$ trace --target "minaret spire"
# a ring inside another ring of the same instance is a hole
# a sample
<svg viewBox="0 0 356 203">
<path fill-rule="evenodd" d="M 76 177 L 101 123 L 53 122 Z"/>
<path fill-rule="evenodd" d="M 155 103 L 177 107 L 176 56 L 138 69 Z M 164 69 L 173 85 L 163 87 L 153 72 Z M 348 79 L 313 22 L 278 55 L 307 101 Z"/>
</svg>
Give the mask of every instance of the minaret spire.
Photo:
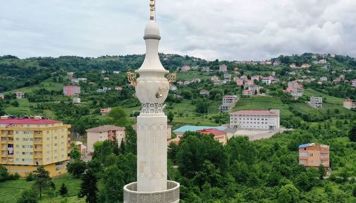
<svg viewBox="0 0 356 203">
<path fill-rule="evenodd" d="M 136 95 L 142 105 L 140 113 L 137 117 L 137 182 L 131 183 L 124 187 L 124 203 L 151 203 L 155 202 L 164 203 L 179 203 L 179 192 L 180 184 L 174 181 L 167 180 L 167 135 L 168 131 L 167 120 L 164 110 L 164 103 L 168 95 L 170 84 L 174 79 L 174 75 L 169 73 L 161 63 L 158 52 L 159 42 L 161 38 L 159 27 L 155 19 L 155 12 L 156 0 L 150 0 L 150 19 L 146 26 L 144 33 L 144 38 L 146 45 L 146 52 L 144 61 L 141 67 L 134 73 L 128 73 L 128 79 L 135 88 Z M 138 72 L 139 78 L 136 77 Z"/>
<path fill-rule="evenodd" d="M 156 0 L 150 0 L 150 20 L 155 21 L 156 19 L 156 13 L 155 15 L 156 11 Z"/>
</svg>

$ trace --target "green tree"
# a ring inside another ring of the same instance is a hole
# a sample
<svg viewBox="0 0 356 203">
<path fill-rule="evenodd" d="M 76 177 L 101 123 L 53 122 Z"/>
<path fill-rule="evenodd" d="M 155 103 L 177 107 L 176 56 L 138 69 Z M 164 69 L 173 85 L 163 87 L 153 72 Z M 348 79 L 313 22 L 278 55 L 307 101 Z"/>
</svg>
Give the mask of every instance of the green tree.
<svg viewBox="0 0 356 203">
<path fill-rule="evenodd" d="M 59 192 L 61 196 L 66 196 L 68 194 L 68 190 L 65 184 L 63 182 L 60 188 Z"/>
<path fill-rule="evenodd" d="M 178 168 L 182 175 L 187 178 L 193 178 L 196 174 L 198 172 L 203 170 L 205 161 L 210 161 L 219 171 L 224 172 L 227 168 L 227 156 L 224 150 L 222 145 L 218 142 L 211 136 L 206 135 L 202 135 L 198 133 L 189 132 L 184 135 L 181 141 L 181 144 L 178 146 L 177 159 Z"/>
<path fill-rule="evenodd" d="M 173 123 L 172 122 L 174 118 L 174 113 L 170 111 L 169 111 L 167 116 L 169 123 Z"/>
<path fill-rule="evenodd" d="M 72 144 L 70 153 L 69 154 L 70 158 L 74 160 L 79 160 L 81 158 L 81 154 L 78 148 L 79 147 L 74 144 Z"/>
<path fill-rule="evenodd" d="M 299 201 L 300 197 L 300 193 L 298 189 L 292 184 L 288 184 L 283 186 L 282 186 L 278 192 L 278 199 L 277 197 L 278 202 L 283 203 L 295 203 Z"/>
<path fill-rule="evenodd" d="M 125 185 L 124 178 L 124 174 L 118 167 L 114 165 L 109 167 L 105 169 L 103 176 L 103 180 L 104 188 L 101 192 L 101 196 L 103 196 L 105 200 L 106 203 L 116 203 L 123 199 L 123 186 Z"/>
<path fill-rule="evenodd" d="M 20 197 L 17 201 L 17 203 L 37 203 L 38 201 L 36 192 L 32 190 L 26 190 L 23 192 L 22 193 Z"/>
<path fill-rule="evenodd" d="M 97 185 L 97 178 L 95 174 L 91 169 L 87 169 L 84 173 L 82 177 L 82 181 L 80 191 L 78 195 L 80 198 L 85 197 L 86 197 L 86 202 L 91 203 L 96 203 L 97 201 L 97 194 L 98 190 Z"/>
<path fill-rule="evenodd" d="M 48 188 L 52 186 L 53 184 L 49 175 L 49 172 L 45 170 L 43 166 L 38 166 L 36 170 L 36 171 L 33 172 L 34 180 L 35 180 L 34 187 L 39 190 L 40 198 L 41 200 L 43 190 Z"/>
<path fill-rule="evenodd" d="M 196 112 L 199 113 L 203 114 L 208 113 L 208 103 L 204 101 L 198 101 L 196 104 Z"/>
<path fill-rule="evenodd" d="M 2 182 L 8 180 L 9 176 L 8 170 L 4 167 L 5 166 L 0 165 L 0 182 Z"/>
<path fill-rule="evenodd" d="M 110 117 L 112 118 L 115 125 L 122 126 L 126 126 L 130 124 L 130 122 L 126 113 L 124 110 L 118 107 L 117 108 L 113 108 L 109 114 L 109 118 Z"/>
<path fill-rule="evenodd" d="M 319 173 L 320 180 L 322 180 L 326 174 L 326 171 L 323 165 L 320 165 L 318 169 Z"/>
<path fill-rule="evenodd" d="M 67 165 L 67 169 L 68 173 L 69 173 L 75 177 L 77 178 L 81 177 L 81 176 L 87 168 L 87 166 L 85 162 L 81 160 L 73 160 L 75 161 L 70 161 Z"/>
<path fill-rule="evenodd" d="M 351 130 L 349 132 L 349 137 L 352 142 L 356 142 L 356 125 L 354 126 L 353 126 Z"/>
</svg>

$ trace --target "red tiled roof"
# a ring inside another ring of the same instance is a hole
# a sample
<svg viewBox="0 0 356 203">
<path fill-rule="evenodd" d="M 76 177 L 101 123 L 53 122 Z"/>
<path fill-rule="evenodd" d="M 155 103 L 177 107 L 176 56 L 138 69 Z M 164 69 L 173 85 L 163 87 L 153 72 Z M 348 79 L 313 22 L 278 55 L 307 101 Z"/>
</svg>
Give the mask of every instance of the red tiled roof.
<svg viewBox="0 0 356 203">
<path fill-rule="evenodd" d="M 213 134 L 215 136 L 221 135 L 225 135 L 225 132 L 220 130 L 214 129 L 206 129 L 202 130 L 196 131 L 203 134 Z"/>
<path fill-rule="evenodd" d="M 231 114 L 236 115 L 265 115 L 278 116 L 278 113 L 273 111 L 267 110 L 242 110 L 240 111 L 234 112 Z"/>
<path fill-rule="evenodd" d="M 16 124 L 34 124 L 38 125 L 53 124 L 60 123 L 60 121 L 53 120 L 47 119 L 35 119 L 31 118 L 27 119 L 23 118 L 9 118 L 7 119 L 0 119 L 0 124 L 9 124 L 7 125 Z"/>
</svg>

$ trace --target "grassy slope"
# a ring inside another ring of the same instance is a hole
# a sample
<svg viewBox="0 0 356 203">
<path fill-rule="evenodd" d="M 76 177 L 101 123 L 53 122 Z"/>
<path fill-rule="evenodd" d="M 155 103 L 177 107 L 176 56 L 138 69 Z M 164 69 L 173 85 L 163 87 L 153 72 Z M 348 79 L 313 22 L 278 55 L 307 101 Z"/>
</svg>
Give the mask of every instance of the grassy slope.
<svg viewBox="0 0 356 203">
<path fill-rule="evenodd" d="M 235 107 L 234 110 L 240 110 L 259 109 L 280 109 L 281 111 L 281 117 L 285 117 L 293 115 L 293 113 L 288 110 L 288 105 L 282 103 L 282 102 L 279 98 L 266 96 L 264 97 L 257 97 L 241 98 L 240 100 Z"/>
<path fill-rule="evenodd" d="M 0 203 L 16 202 L 16 201 L 20 196 L 23 191 L 31 188 L 34 182 L 28 182 L 23 179 L 18 180 L 8 181 L 0 183 Z M 68 202 L 78 202 L 76 197 L 80 189 L 80 180 L 78 179 L 74 179 L 69 176 L 62 176 L 60 177 L 54 178 L 53 180 L 56 186 L 56 188 L 57 192 L 62 184 L 64 182 L 68 189 Z M 44 196 L 42 201 L 40 202 L 62 202 L 59 200 L 63 200 L 63 198 L 58 197 L 53 199 L 48 197 Z"/>
</svg>

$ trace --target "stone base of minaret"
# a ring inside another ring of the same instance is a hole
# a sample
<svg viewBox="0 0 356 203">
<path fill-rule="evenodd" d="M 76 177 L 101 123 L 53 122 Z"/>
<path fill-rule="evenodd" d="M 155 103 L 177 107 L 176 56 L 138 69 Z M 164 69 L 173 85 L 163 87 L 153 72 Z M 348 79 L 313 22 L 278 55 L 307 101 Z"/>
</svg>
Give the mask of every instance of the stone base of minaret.
<svg viewBox="0 0 356 203">
<path fill-rule="evenodd" d="M 180 184 L 174 181 L 167 181 L 167 190 L 162 191 L 150 192 L 138 192 L 137 189 L 137 182 L 134 182 L 124 186 L 124 203 L 179 203 L 180 197 Z"/>
</svg>

